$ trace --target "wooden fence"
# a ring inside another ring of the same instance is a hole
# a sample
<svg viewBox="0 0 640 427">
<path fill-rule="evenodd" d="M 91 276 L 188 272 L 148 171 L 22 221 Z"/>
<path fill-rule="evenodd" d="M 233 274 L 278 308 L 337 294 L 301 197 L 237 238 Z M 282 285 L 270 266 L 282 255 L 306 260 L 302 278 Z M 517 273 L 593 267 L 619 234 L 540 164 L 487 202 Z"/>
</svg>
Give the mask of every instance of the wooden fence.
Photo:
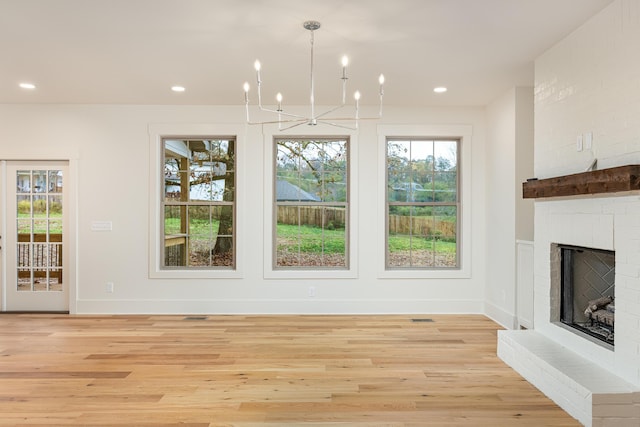
<svg viewBox="0 0 640 427">
<path fill-rule="evenodd" d="M 389 234 L 409 234 L 429 237 L 434 236 L 445 238 L 452 238 L 456 236 L 457 232 L 456 227 L 456 223 L 447 221 L 437 220 L 435 222 L 433 217 L 411 217 L 403 215 L 389 215 Z"/>
<path fill-rule="evenodd" d="M 321 227 L 344 228 L 346 209 L 342 208 L 313 206 L 278 206 L 278 224 L 284 224 L 295 225 L 299 224 Z M 427 236 L 456 237 L 457 232 L 455 222 L 443 221 L 439 220 L 435 221 L 432 217 L 411 217 L 403 215 L 389 215 L 389 230 L 390 234 L 409 234 Z"/>
<path fill-rule="evenodd" d="M 284 224 L 295 225 L 300 224 L 321 227 L 340 228 L 344 228 L 346 223 L 345 219 L 346 209 L 342 208 L 315 206 L 281 206 L 277 208 L 278 216 L 277 220 L 279 224 Z"/>
</svg>

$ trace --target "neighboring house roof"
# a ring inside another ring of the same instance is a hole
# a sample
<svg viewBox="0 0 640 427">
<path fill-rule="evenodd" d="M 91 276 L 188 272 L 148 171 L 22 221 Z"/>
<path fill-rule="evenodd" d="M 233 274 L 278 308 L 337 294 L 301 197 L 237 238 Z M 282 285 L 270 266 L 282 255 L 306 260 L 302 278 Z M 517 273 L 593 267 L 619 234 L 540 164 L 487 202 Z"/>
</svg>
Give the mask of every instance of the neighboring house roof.
<svg viewBox="0 0 640 427">
<path fill-rule="evenodd" d="M 298 201 L 317 202 L 322 200 L 320 198 L 302 189 L 295 185 L 283 180 L 276 180 L 276 197 L 277 201 Z M 222 196 L 224 189 L 224 180 L 217 180 L 204 184 L 192 185 L 190 188 L 190 200 L 199 200 L 218 201 L 222 200 Z M 166 190 L 168 193 L 175 192 L 179 193 L 180 189 L 179 185 L 167 185 Z M 169 177 L 166 181 L 177 181 L 174 177 Z"/>
<path fill-rule="evenodd" d="M 284 180 L 276 180 L 276 201 L 320 201 L 320 198 Z"/>
</svg>

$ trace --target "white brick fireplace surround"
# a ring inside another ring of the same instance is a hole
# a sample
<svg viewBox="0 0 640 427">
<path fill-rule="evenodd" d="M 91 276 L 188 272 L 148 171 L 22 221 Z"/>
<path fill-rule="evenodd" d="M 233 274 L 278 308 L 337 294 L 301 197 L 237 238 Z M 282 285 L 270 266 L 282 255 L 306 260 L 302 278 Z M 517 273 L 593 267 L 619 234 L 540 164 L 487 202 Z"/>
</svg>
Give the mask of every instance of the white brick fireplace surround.
<svg viewBox="0 0 640 427">
<path fill-rule="evenodd" d="M 498 356 L 584 425 L 596 427 L 625 427 L 640 426 L 640 196 L 635 192 L 601 196 L 586 196 L 566 198 L 538 199 L 535 204 L 534 285 L 534 328 L 530 330 L 518 330 L 500 331 L 498 341 Z M 551 247 L 553 243 L 611 250 L 615 251 L 615 348 L 611 349 L 552 321 L 551 294 Z"/>
</svg>

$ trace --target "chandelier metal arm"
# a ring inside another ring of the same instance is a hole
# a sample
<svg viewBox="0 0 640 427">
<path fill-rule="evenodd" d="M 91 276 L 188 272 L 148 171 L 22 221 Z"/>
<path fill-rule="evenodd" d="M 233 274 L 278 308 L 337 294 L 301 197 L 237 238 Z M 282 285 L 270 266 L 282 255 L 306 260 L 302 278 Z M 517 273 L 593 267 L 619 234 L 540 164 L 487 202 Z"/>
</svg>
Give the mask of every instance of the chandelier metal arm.
<svg viewBox="0 0 640 427">
<path fill-rule="evenodd" d="M 325 116 L 344 107 L 345 107 L 346 103 L 342 103 L 342 104 L 328 110 L 323 113 L 316 116 L 315 119 L 320 119 Z"/>
</svg>

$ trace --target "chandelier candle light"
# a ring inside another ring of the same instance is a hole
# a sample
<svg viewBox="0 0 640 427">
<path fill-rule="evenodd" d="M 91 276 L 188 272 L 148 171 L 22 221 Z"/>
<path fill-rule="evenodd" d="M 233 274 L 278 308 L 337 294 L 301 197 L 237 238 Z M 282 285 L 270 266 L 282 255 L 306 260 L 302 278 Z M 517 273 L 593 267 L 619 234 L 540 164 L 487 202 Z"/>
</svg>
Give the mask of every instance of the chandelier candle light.
<svg viewBox="0 0 640 427">
<path fill-rule="evenodd" d="M 359 104 L 361 95 L 359 91 L 354 92 L 355 110 L 354 115 L 349 117 L 326 117 L 330 114 L 346 106 L 346 95 L 348 56 L 342 56 L 342 74 L 340 78 L 342 82 L 342 99 L 340 104 L 320 114 L 316 114 L 315 107 L 314 68 L 314 31 L 320 28 L 321 24 L 316 21 L 307 21 L 303 23 L 303 27 L 310 31 L 311 55 L 310 82 L 310 114 L 307 116 L 285 112 L 282 107 L 283 96 L 280 92 L 276 94 L 277 109 L 266 108 L 262 104 L 261 88 L 262 84 L 261 75 L 261 64 L 257 59 L 253 65 L 256 71 L 258 106 L 261 111 L 277 114 L 278 119 L 271 121 L 251 122 L 249 114 L 249 94 L 250 86 L 248 82 L 244 82 L 244 95 L 247 124 L 278 124 L 280 130 L 286 130 L 304 124 L 314 126 L 319 123 L 323 123 L 333 126 L 355 130 L 358 129 L 359 120 L 372 120 L 379 119 L 382 115 L 382 104 L 384 92 L 384 75 L 379 75 L 379 113 L 377 117 L 359 117 Z M 289 125 L 283 128 L 283 124 Z"/>
</svg>

